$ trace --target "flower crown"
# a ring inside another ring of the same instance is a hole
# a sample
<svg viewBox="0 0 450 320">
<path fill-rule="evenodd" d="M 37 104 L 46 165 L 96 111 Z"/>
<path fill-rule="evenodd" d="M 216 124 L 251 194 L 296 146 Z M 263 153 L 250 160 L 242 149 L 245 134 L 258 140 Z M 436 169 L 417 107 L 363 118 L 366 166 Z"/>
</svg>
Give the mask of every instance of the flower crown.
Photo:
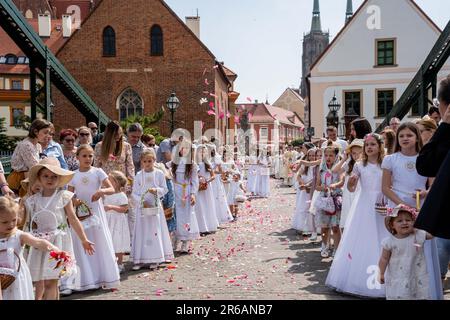
<svg viewBox="0 0 450 320">
<path fill-rule="evenodd" d="M 414 208 L 410 207 L 406 205 L 401 204 L 394 208 L 388 208 L 387 210 L 386 217 L 393 218 L 397 217 L 398 216 L 400 212 L 407 212 L 411 214 L 415 221 L 418 216 L 418 211 Z"/>
<path fill-rule="evenodd" d="M 366 142 L 369 138 L 373 138 L 377 140 L 379 142 L 383 142 L 383 137 L 380 135 L 376 133 L 371 133 L 367 134 L 364 138 L 364 142 Z"/>
</svg>

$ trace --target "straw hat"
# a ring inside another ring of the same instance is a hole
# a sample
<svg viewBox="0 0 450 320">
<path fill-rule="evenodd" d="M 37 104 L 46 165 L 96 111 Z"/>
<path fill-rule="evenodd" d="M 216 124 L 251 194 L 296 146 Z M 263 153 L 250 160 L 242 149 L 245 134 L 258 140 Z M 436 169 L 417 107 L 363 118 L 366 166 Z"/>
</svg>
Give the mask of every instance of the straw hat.
<svg viewBox="0 0 450 320">
<path fill-rule="evenodd" d="M 364 140 L 360 139 L 357 139 L 353 140 L 351 144 L 347 147 L 347 151 L 349 151 L 354 147 L 358 147 L 363 148 L 364 146 Z"/>
<path fill-rule="evenodd" d="M 38 178 L 38 174 L 41 169 L 45 168 L 60 177 L 57 187 L 61 188 L 68 184 L 72 179 L 74 175 L 74 172 L 62 169 L 59 162 L 56 158 L 52 157 L 48 157 L 41 160 L 38 164 L 34 166 L 30 169 L 29 178 L 29 182 L 32 186 Z"/>
<path fill-rule="evenodd" d="M 418 215 L 418 213 L 416 209 L 405 205 L 398 205 L 398 206 L 392 209 L 393 208 L 388 208 L 387 213 L 385 219 L 385 226 L 388 231 L 392 234 L 395 232 L 391 229 L 390 224 L 391 220 L 397 217 L 398 217 L 399 213 L 401 212 L 405 212 L 410 213 L 414 221 L 415 221 Z"/>
</svg>

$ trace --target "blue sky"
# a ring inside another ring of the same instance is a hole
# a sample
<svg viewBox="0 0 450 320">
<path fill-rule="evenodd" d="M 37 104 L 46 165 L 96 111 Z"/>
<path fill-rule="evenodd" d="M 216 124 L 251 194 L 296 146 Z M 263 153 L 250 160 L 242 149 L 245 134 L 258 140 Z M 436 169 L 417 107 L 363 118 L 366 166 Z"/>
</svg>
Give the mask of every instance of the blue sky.
<svg viewBox="0 0 450 320">
<path fill-rule="evenodd" d="M 195 15 L 198 8 L 201 19 L 201 39 L 211 50 L 219 61 L 224 61 L 226 65 L 238 74 L 235 89 L 242 94 L 238 102 L 246 101 L 247 96 L 264 102 L 267 96 L 272 104 L 287 87 L 299 87 L 301 75 L 302 34 L 310 30 L 313 4 L 313 0 L 166 0 L 167 4 L 184 20 L 185 16 Z M 320 0 L 322 28 L 330 31 L 331 37 L 335 36 L 344 25 L 346 5 L 347 0 Z M 450 19 L 450 1 L 434 0 L 416 0 L 417 4 L 428 14 L 442 30 Z M 363 0 L 353 0 L 354 12 L 362 4 Z"/>
</svg>

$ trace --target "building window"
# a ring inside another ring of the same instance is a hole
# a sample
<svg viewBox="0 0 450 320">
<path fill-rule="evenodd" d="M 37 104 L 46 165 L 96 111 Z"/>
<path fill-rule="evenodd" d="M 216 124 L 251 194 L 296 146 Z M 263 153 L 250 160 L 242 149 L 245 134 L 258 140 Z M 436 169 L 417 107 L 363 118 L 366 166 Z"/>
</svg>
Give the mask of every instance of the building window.
<svg viewBox="0 0 450 320">
<path fill-rule="evenodd" d="M 414 117 L 419 117 L 421 116 L 419 110 L 419 105 L 418 101 L 415 101 L 412 106 L 411 109 L 411 116 Z"/>
<path fill-rule="evenodd" d="M 11 80 L 11 90 L 23 90 L 23 84 L 22 80 Z"/>
<path fill-rule="evenodd" d="M 395 64 L 395 42 L 394 38 L 389 40 L 378 40 L 376 41 L 377 51 L 377 66 L 394 66 Z"/>
<path fill-rule="evenodd" d="M 394 104 L 394 99 L 395 91 L 393 90 L 377 90 L 377 113 L 378 117 L 385 117 L 392 111 Z"/>
<path fill-rule="evenodd" d="M 10 126 L 18 127 L 22 125 L 23 121 L 23 117 L 25 114 L 25 107 L 10 107 Z"/>
<path fill-rule="evenodd" d="M 345 114 L 347 114 L 349 110 L 353 107 L 353 109 L 360 117 L 361 115 L 361 95 L 362 97 L 361 91 L 345 91 L 344 94 L 344 98 Z"/>
<path fill-rule="evenodd" d="M 134 90 L 130 89 L 126 89 L 122 94 L 119 99 L 119 103 L 120 121 L 124 120 L 131 116 L 143 116 L 143 102 L 141 97 Z"/>
<path fill-rule="evenodd" d="M 14 54 L 9 54 L 5 56 L 6 62 L 6 64 L 17 64 L 17 56 L 13 55 Z"/>
<path fill-rule="evenodd" d="M 109 26 L 104 29 L 103 34 L 103 56 L 108 57 L 112 57 L 116 56 L 116 38 L 114 29 Z"/>
<path fill-rule="evenodd" d="M 151 29 L 151 55 L 154 56 L 162 56 L 163 54 L 163 33 L 161 27 L 158 25 L 154 25 Z"/>
<path fill-rule="evenodd" d="M 268 129 L 267 127 L 263 127 L 261 128 L 260 129 L 260 139 L 267 140 L 268 136 Z"/>
</svg>

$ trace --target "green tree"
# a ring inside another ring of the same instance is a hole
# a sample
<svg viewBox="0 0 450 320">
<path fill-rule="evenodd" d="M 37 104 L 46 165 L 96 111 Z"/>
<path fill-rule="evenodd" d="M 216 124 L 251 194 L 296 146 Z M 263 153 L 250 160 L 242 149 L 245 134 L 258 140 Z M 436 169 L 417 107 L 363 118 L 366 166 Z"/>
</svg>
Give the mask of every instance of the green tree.
<svg viewBox="0 0 450 320">
<path fill-rule="evenodd" d="M 140 123 L 144 130 L 144 134 L 152 135 L 155 136 L 156 142 L 158 144 L 167 137 L 165 137 L 160 134 L 157 125 L 160 121 L 164 115 L 164 109 L 162 108 L 155 113 L 150 115 L 140 116 L 133 116 L 129 117 L 121 122 L 121 126 L 124 131 L 124 133 L 130 124 L 136 123 Z"/>
<path fill-rule="evenodd" d="M 301 146 L 304 142 L 304 140 L 302 139 L 295 139 L 297 140 L 293 140 L 291 143 L 293 147 Z"/>
<path fill-rule="evenodd" d="M 6 135 L 5 118 L 0 118 L 0 150 L 3 151 L 13 151 L 15 148 L 18 140 L 21 140 L 19 139 L 10 137 Z"/>
</svg>

